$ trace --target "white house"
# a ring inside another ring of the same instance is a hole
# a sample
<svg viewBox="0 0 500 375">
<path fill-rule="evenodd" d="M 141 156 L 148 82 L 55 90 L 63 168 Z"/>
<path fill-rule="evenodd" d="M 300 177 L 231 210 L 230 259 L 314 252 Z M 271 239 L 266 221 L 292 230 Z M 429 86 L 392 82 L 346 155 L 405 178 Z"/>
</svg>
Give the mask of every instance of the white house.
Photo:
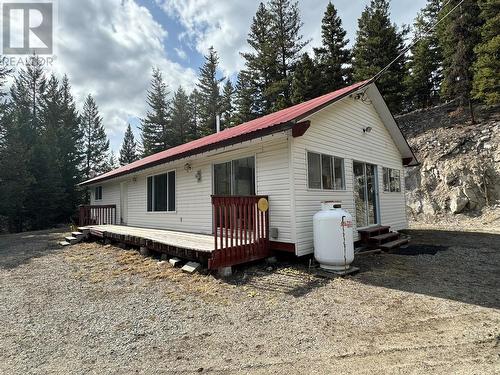
<svg viewBox="0 0 500 375">
<path fill-rule="evenodd" d="M 217 227 L 211 195 L 234 196 L 268 195 L 269 209 L 268 235 L 271 249 L 291 251 L 300 256 L 313 252 L 312 216 L 320 209 L 322 201 L 339 201 L 353 216 L 356 230 L 382 224 L 399 230 L 407 227 L 403 167 L 418 164 L 413 153 L 374 83 L 365 81 L 191 142 L 169 149 L 96 177 L 83 183 L 91 188 L 91 205 L 116 205 L 116 223 L 132 227 L 151 228 L 212 235 Z M 355 229 L 355 241 L 359 238 Z"/>
</svg>

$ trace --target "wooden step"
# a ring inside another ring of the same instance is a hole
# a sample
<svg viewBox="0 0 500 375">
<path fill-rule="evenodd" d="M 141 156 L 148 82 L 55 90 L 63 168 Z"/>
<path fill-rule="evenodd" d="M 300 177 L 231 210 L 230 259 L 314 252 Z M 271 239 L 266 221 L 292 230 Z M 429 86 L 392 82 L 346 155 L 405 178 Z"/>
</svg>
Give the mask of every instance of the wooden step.
<svg viewBox="0 0 500 375">
<path fill-rule="evenodd" d="M 384 250 L 390 250 L 396 248 L 397 248 L 408 243 L 410 241 L 406 238 L 402 238 L 404 239 L 400 239 L 393 241 L 381 244 L 379 247 Z"/>
<path fill-rule="evenodd" d="M 70 242 L 68 243 L 73 244 L 77 242 L 79 240 L 75 237 L 71 236 L 66 236 L 65 239 L 65 241 Z"/>
<path fill-rule="evenodd" d="M 66 241 L 61 241 L 60 240 L 59 245 L 64 247 L 65 246 L 71 245 L 70 244 L 70 243 Z"/>
<path fill-rule="evenodd" d="M 374 236 L 371 236 L 369 239 L 370 242 L 379 243 L 383 243 L 383 242 L 388 240 L 395 239 L 399 238 L 400 234 L 397 232 L 388 232 L 390 233 L 386 233 Z"/>
<path fill-rule="evenodd" d="M 84 236 L 83 235 L 83 233 L 78 231 L 79 232 L 73 232 L 70 234 L 74 237 Z"/>
<path fill-rule="evenodd" d="M 378 225 L 379 226 L 367 227 L 369 228 L 358 229 L 358 232 L 362 234 L 378 234 L 384 231 L 388 231 L 390 228 L 390 226 L 386 226 Z"/>
</svg>

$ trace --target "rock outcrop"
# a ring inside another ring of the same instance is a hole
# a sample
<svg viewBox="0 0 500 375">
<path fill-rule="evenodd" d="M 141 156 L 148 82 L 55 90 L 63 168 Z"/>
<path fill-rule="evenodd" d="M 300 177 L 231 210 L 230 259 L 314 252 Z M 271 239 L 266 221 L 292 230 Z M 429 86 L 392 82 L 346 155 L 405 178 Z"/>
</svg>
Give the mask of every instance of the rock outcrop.
<svg viewBox="0 0 500 375">
<path fill-rule="evenodd" d="M 480 211 L 484 207 L 493 207 L 500 198 L 500 107 L 477 108 L 477 124 L 471 124 L 467 113 L 462 112 L 449 104 L 441 106 L 400 116 L 397 120 L 422 165 L 407 169 L 406 181 L 408 212 L 413 216 L 434 216 L 440 213 L 471 213 Z"/>
</svg>

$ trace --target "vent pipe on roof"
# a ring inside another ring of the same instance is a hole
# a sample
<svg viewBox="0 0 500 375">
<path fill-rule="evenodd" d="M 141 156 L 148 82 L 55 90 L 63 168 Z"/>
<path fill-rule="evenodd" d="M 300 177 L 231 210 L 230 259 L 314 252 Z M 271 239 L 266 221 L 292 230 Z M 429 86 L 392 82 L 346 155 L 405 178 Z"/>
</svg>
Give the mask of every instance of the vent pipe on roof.
<svg viewBox="0 0 500 375">
<path fill-rule="evenodd" d="M 220 115 L 216 115 L 216 133 L 219 133 L 221 129 L 220 128 Z"/>
</svg>

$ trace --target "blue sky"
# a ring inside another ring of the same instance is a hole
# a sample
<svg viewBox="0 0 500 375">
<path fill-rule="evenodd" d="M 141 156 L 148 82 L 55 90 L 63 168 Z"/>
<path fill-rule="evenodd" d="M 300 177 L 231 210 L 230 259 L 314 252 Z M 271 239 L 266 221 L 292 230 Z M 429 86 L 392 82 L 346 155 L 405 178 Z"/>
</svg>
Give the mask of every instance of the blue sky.
<svg viewBox="0 0 500 375">
<path fill-rule="evenodd" d="M 194 87 L 198 70 L 209 46 L 213 45 L 219 54 L 221 75 L 234 78 L 243 63 L 239 52 L 247 48 L 246 38 L 252 18 L 260 1 L 246 0 L 223 1 L 211 0 L 101 0 L 67 1 L 59 0 L 57 17 L 55 63 L 51 68 L 59 75 L 68 74 L 75 93 L 75 97 L 80 108 L 86 95 L 90 93 L 95 96 L 113 149 L 118 152 L 127 123 L 131 123 L 137 136 L 139 119 L 145 115 L 147 108 L 145 100 L 153 65 L 163 70 L 165 80 L 173 92 L 180 84 L 189 91 Z M 303 23 L 302 31 L 304 38 L 312 40 L 304 51 L 309 51 L 320 42 L 321 19 L 329 0 L 310 0 L 298 2 Z M 369 0 L 334 0 L 350 40 L 354 42 L 358 18 Z M 411 24 L 416 14 L 425 4 L 427 0 L 392 0 L 391 5 L 392 21 L 399 25 Z"/>
</svg>

